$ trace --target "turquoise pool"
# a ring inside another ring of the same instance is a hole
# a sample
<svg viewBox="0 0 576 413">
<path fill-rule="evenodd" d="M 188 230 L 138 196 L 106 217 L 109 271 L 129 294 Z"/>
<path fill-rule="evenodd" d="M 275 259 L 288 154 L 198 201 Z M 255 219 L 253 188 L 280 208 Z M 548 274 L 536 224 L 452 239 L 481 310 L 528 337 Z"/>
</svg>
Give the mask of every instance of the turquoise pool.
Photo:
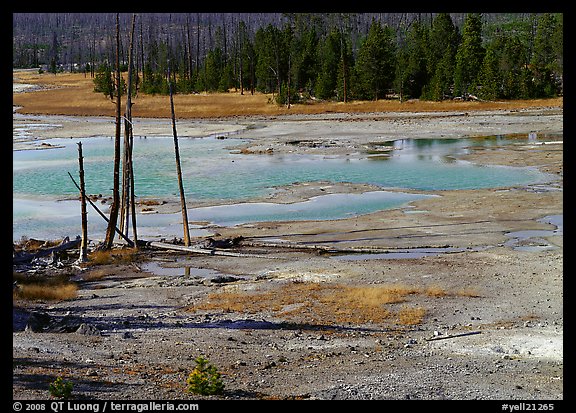
<svg viewBox="0 0 576 413">
<path fill-rule="evenodd" d="M 533 168 L 493 166 L 481 166 L 455 159 L 455 155 L 465 153 L 471 145 L 501 145 L 507 142 L 505 137 L 481 140 L 475 139 L 404 139 L 382 144 L 382 148 L 389 146 L 386 156 L 371 157 L 364 154 L 349 156 L 279 154 L 269 155 L 248 155 L 232 150 L 241 140 L 209 138 L 179 138 L 179 144 L 186 198 L 189 203 L 199 200 L 237 202 L 236 206 L 190 209 L 189 221 L 207 221 L 219 225 L 235 225 L 239 223 L 276 220 L 337 219 L 396 207 L 426 195 L 405 193 L 401 190 L 432 191 L 506 187 L 547 182 L 554 178 Z M 78 191 L 67 174 L 78 177 L 77 142 L 82 142 L 87 193 L 110 195 L 112 186 L 113 139 L 109 137 L 93 137 L 81 139 L 50 139 L 45 142 L 60 147 L 46 150 L 13 151 L 13 239 L 19 239 L 22 235 L 35 236 L 36 232 L 47 233 L 72 231 L 79 234 L 79 201 L 55 202 L 58 198 L 77 195 Z M 142 197 L 178 197 L 173 141 L 171 137 L 134 138 L 135 194 Z M 278 204 L 250 204 L 250 199 L 270 193 L 274 187 L 313 181 L 368 183 L 379 186 L 383 190 L 365 194 L 326 196 L 287 206 Z M 151 228 L 164 219 L 146 217 Z"/>
</svg>

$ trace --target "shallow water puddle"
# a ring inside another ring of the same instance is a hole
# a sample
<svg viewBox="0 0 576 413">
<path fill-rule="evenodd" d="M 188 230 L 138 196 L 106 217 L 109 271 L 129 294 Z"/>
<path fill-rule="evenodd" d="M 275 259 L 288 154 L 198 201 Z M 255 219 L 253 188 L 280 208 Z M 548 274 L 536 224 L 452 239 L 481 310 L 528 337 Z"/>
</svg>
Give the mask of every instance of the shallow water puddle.
<svg viewBox="0 0 576 413">
<path fill-rule="evenodd" d="M 563 215 L 553 215 L 544 217 L 537 221 L 550 224 L 557 226 L 555 230 L 524 230 L 511 232 L 506 234 L 510 239 L 503 244 L 505 245 L 519 251 L 534 252 L 544 251 L 559 248 L 552 244 L 545 239 L 546 237 L 557 236 L 563 236 Z"/>
<path fill-rule="evenodd" d="M 416 248 L 398 249 L 390 252 L 369 254 L 357 254 L 337 255 L 332 258 L 339 260 L 353 261 L 380 259 L 400 259 L 419 258 L 431 256 L 435 256 L 443 254 L 468 251 L 473 250 L 468 248 L 445 247 L 445 248 L 438 247 L 438 248 L 431 247 L 429 248 Z"/>
<path fill-rule="evenodd" d="M 182 276 L 208 279 L 226 275 L 213 269 L 200 268 L 180 262 L 176 261 L 169 263 L 162 263 L 155 261 L 150 261 L 142 264 L 142 270 L 161 276 Z"/>
<path fill-rule="evenodd" d="M 269 221 L 323 220 L 340 219 L 375 212 L 379 210 L 392 208 L 401 206 L 411 201 L 436 196 L 386 191 L 373 191 L 357 194 L 353 193 L 331 194 L 313 197 L 305 201 L 287 204 L 281 204 L 264 202 L 260 203 L 242 203 L 209 207 L 195 208 L 189 210 L 189 220 L 194 221 L 206 221 L 221 226 L 230 226 Z"/>
</svg>

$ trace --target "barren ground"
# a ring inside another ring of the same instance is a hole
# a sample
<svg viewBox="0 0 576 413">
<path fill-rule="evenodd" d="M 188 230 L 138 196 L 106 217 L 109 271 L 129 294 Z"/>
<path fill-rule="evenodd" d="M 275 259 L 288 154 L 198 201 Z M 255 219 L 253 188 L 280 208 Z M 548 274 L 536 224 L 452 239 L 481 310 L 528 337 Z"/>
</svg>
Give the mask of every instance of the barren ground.
<svg viewBox="0 0 576 413">
<path fill-rule="evenodd" d="M 251 139 L 248 151 L 314 151 L 330 154 L 356 153 L 371 147 L 371 142 L 407 137 L 450 137 L 537 132 L 546 137 L 546 144 L 530 144 L 522 139 L 515 145 L 472 152 L 467 158 L 478 163 L 534 166 L 559 177 L 549 185 L 461 191 L 440 191 L 436 197 L 414 202 L 408 207 L 338 221 L 267 223 L 218 229 L 220 238 L 242 236 L 246 240 L 233 250 L 254 255 L 247 257 L 211 256 L 143 250 L 137 263 L 98 266 L 71 271 L 80 288 L 76 299 L 57 302 L 13 301 L 13 399 L 49 399 L 48 385 L 59 376 L 74 383 L 73 398 L 125 400 L 160 399 L 456 399 L 563 400 L 563 233 L 510 245 L 507 233 L 522 230 L 554 230 L 556 226 L 539 221 L 543 217 L 563 214 L 562 105 L 523 108 L 444 112 L 373 112 L 366 114 L 283 115 L 274 119 L 261 115 L 224 119 L 182 120 L 182 128 L 196 134 L 202 127 Z M 417 258 L 364 257 L 361 261 L 337 259 L 337 255 L 310 248 L 285 248 L 280 243 L 301 247 L 315 245 L 343 249 L 378 248 L 393 252 L 403 248 L 452 246 L 456 251 Z M 222 372 L 225 390 L 220 396 L 199 396 L 185 393 L 186 379 L 201 354 Z M 285 202 L 329 192 L 362 191 L 366 186 L 336 185 L 322 182 L 283 188 L 270 198 Z M 75 320 L 86 328 L 70 332 L 25 332 L 31 312 L 46 312 L 52 321 Z M 60 129 L 39 131 L 37 137 L 98 135 L 101 124 L 62 121 Z M 397 291 L 394 301 L 385 302 L 381 291 Z M 167 203 L 158 212 L 169 211 L 175 204 Z M 234 278 L 214 277 L 212 270 Z"/>
</svg>

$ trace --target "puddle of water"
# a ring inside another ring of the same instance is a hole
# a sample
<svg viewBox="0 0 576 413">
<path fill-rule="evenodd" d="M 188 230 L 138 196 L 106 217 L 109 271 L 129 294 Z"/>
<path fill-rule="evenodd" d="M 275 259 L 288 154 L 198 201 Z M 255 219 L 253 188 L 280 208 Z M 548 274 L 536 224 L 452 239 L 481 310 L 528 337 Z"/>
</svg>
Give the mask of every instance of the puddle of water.
<svg viewBox="0 0 576 413">
<path fill-rule="evenodd" d="M 314 197 L 306 201 L 287 204 L 263 203 L 244 203 L 189 209 L 189 217 L 190 221 L 207 221 L 220 226 L 229 226 L 266 221 L 324 220 L 340 219 L 369 213 L 384 209 L 388 209 L 401 206 L 411 201 L 433 196 L 398 192 L 382 191 L 374 191 L 357 194 L 331 194 Z"/>
<path fill-rule="evenodd" d="M 446 253 L 462 252 L 468 250 L 464 248 L 446 247 L 448 248 L 422 248 L 400 249 L 385 253 L 363 254 L 351 254 L 334 256 L 333 258 L 338 260 L 353 261 L 365 260 L 382 259 L 399 259 L 420 258 L 430 256 L 435 256 Z"/>
<path fill-rule="evenodd" d="M 244 203 L 206 207 L 192 208 L 188 209 L 188 218 L 190 222 L 207 222 L 211 225 L 224 226 L 232 226 L 267 221 L 328 220 L 345 218 L 401 206 L 413 200 L 435 196 L 386 191 L 373 191 L 357 194 L 330 194 L 311 198 L 306 201 L 289 204 L 261 203 Z M 35 238 L 48 239 L 80 234 L 81 226 L 79 201 L 55 201 L 37 198 L 33 200 L 21 198 L 13 198 L 13 240 L 19 240 L 22 236 L 33 234 Z M 151 239 L 170 238 L 182 233 L 182 218 L 180 212 L 172 214 L 139 214 L 137 218 L 139 239 Z M 106 232 L 106 223 L 89 205 L 88 210 L 88 234 L 91 239 L 103 239 Z M 211 231 L 198 225 L 190 225 L 190 236 L 195 237 L 211 235 Z"/>
<path fill-rule="evenodd" d="M 424 214 L 430 212 L 427 210 L 420 210 L 406 209 L 402 211 L 404 212 L 402 213 L 407 214 Z"/>
<path fill-rule="evenodd" d="M 154 261 L 150 261 L 143 264 L 142 269 L 145 271 L 161 276 L 180 276 L 209 279 L 226 275 L 213 269 L 199 268 L 183 263 L 174 262 L 172 263 L 162 263 Z"/>
<path fill-rule="evenodd" d="M 511 232 L 506 234 L 510 239 L 503 244 L 518 251 L 535 252 L 557 249 L 558 247 L 552 244 L 545 239 L 546 237 L 557 236 L 563 236 L 563 214 L 561 215 L 553 215 L 544 217 L 537 222 L 547 223 L 556 226 L 556 229 L 552 230 L 524 230 Z"/>
</svg>

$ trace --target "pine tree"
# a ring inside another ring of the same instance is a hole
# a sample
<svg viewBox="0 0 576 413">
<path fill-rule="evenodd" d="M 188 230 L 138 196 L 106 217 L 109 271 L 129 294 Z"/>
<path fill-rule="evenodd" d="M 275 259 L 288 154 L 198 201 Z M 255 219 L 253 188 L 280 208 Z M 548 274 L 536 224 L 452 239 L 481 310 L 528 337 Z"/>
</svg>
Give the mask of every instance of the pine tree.
<svg viewBox="0 0 576 413">
<path fill-rule="evenodd" d="M 279 91 L 281 82 L 280 63 L 281 33 L 279 29 L 271 24 L 263 28 L 261 28 L 256 32 L 254 44 L 256 59 L 256 67 L 257 89 L 262 92 L 269 93 L 275 90 Z"/>
<path fill-rule="evenodd" d="M 555 56 L 553 64 L 552 62 L 552 67 L 558 88 L 558 93 L 563 95 L 563 26 L 563 13 L 556 14 L 556 22 L 555 29 L 553 33 L 552 42 L 552 46 Z"/>
<path fill-rule="evenodd" d="M 335 96 L 338 74 L 341 52 L 340 48 L 341 44 L 340 34 L 338 30 L 333 29 L 330 33 L 318 46 L 318 59 L 320 63 L 320 69 L 316 78 L 315 95 L 321 99 L 329 99 Z"/>
<path fill-rule="evenodd" d="M 294 33 L 293 48 L 293 55 L 291 59 L 291 66 L 294 77 L 294 88 L 297 90 L 305 89 L 310 82 L 316 80 L 319 69 L 319 64 L 317 58 L 318 38 L 315 27 L 311 26 L 299 33 Z M 310 93 L 309 89 L 307 92 Z"/>
<path fill-rule="evenodd" d="M 238 41 L 238 83 L 241 90 L 241 94 L 243 94 L 245 89 L 249 86 L 252 94 L 254 93 L 255 85 L 254 83 L 255 79 L 255 60 L 256 58 L 253 44 L 249 37 L 248 29 L 244 21 L 239 21 L 237 33 Z"/>
<path fill-rule="evenodd" d="M 345 39 L 341 35 L 341 52 L 338 67 L 336 83 L 336 96 L 338 100 L 347 103 L 351 82 L 351 72 L 354 65 L 354 61 L 352 52 L 350 42 Z"/>
<path fill-rule="evenodd" d="M 106 96 L 113 100 L 114 92 L 114 82 L 111 69 L 107 62 L 105 62 L 99 66 L 97 72 L 93 81 L 94 83 L 94 92 L 101 92 Z"/>
<path fill-rule="evenodd" d="M 426 51 L 428 34 L 426 28 L 417 21 L 410 28 L 405 45 L 398 51 L 397 70 L 397 90 L 399 90 L 402 98 L 405 96 L 416 98 L 421 96 L 423 87 L 427 84 L 428 80 L 427 61 Z"/>
<path fill-rule="evenodd" d="M 357 97 L 367 99 L 371 98 L 375 100 L 384 97 L 387 89 L 391 88 L 395 75 L 395 60 L 396 56 L 395 43 L 395 38 L 392 31 L 388 26 L 383 27 L 379 21 L 373 20 L 366 38 L 360 48 L 355 66 L 356 78 L 357 81 L 354 89 Z"/>
<path fill-rule="evenodd" d="M 502 87 L 501 96 L 505 99 L 516 99 L 529 98 L 528 87 L 529 85 L 524 82 L 532 79 L 528 76 L 529 70 L 526 64 L 528 57 L 527 48 L 523 45 L 520 37 L 515 34 L 505 34 L 499 41 L 495 47 L 501 51 L 499 66 L 502 78 Z"/>
<path fill-rule="evenodd" d="M 544 13 L 538 20 L 538 24 L 536 34 L 534 41 L 534 48 L 531 63 L 537 97 L 554 96 L 558 90 L 557 78 L 556 74 L 557 70 L 557 60 L 556 56 L 557 50 L 555 46 L 556 32 L 556 17 L 549 13 Z"/>
<path fill-rule="evenodd" d="M 469 93 L 475 93 L 476 80 L 482 63 L 485 51 L 482 45 L 482 26 L 481 15 L 476 13 L 467 14 L 464 25 L 461 42 L 456 55 L 456 64 L 454 74 L 454 83 L 455 93 L 461 95 L 465 95 Z"/>
<path fill-rule="evenodd" d="M 219 90 L 220 82 L 222 77 L 223 69 L 222 71 L 223 63 L 223 54 L 221 48 L 216 48 L 209 51 L 204 63 L 203 77 L 204 85 L 204 90 L 211 92 Z"/>
<path fill-rule="evenodd" d="M 445 96 L 449 96 L 453 94 L 453 82 L 454 76 L 455 58 L 459 41 L 459 37 L 457 29 L 453 23 L 449 14 L 445 13 L 440 13 L 434 20 L 428 36 L 427 59 L 427 68 L 430 78 L 429 82 L 423 87 L 422 96 L 424 99 L 435 100 L 442 100 Z"/>
<path fill-rule="evenodd" d="M 493 42 L 490 47 L 487 48 L 486 52 L 478 77 L 479 90 L 478 93 L 479 97 L 485 100 L 495 100 L 501 96 L 501 74 L 499 70 L 499 57 L 497 51 L 497 43 Z"/>
</svg>

